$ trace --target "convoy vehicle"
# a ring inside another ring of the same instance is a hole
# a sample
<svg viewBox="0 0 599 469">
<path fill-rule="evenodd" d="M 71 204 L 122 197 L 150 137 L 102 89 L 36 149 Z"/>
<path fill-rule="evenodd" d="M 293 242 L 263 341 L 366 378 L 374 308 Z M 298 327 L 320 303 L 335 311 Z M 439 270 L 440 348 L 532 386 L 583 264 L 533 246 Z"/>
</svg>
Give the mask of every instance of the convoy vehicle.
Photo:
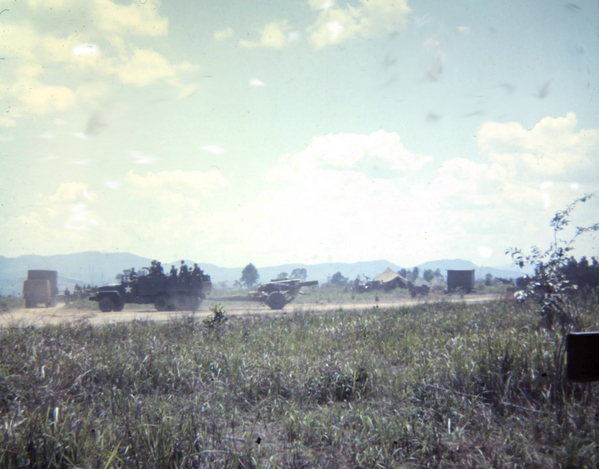
<svg viewBox="0 0 599 469">
<path fill-rule="evenodd" d="M 93 301 L 98 301 L 99 309 L 103 312 L 122 311 L 126 303 L 141 304 L 153 304 L 158 311 L 194 311 L 198 309 L 201 302 L 212 289 L 210 276 L 205 274 L 180 276 L 150 275 L 143 271 L 137 276 L 122 275 L 120 284 L 108 285 L 99 287 L 94 295 L 89 298 Z"/>
<path fill-rule="evenodd" d="M 57 271 L 45 270 L 28 270 L 27 280 L 23 283 L 23 294 L 26 304 L 26 308 L 32 308 L 37 307 L 38 303 L 42 303 L 47 307 L 51 307 L 56 306 L 56 298 L 58 291 L 57 284 L 58 276 Z"/>
</svg>

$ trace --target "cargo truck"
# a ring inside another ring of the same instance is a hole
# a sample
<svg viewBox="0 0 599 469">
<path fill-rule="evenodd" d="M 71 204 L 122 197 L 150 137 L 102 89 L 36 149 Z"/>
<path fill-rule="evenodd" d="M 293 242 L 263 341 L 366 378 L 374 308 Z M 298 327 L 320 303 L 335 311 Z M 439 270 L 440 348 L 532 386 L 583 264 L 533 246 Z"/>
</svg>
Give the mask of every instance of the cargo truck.
<svg viewBox="0 0 599 469">
<path fill-rule="evenodd" d="M 56 298 L 58 291 L 57 280 L 58 278 L 57 271 L 43 270 L 28 270 L 27 280 L 23 283 L 23 295 L 25 299 L 26 308 L 34 308 L 40 303 L 48 307 L 56 306 Z"/>
</svg>

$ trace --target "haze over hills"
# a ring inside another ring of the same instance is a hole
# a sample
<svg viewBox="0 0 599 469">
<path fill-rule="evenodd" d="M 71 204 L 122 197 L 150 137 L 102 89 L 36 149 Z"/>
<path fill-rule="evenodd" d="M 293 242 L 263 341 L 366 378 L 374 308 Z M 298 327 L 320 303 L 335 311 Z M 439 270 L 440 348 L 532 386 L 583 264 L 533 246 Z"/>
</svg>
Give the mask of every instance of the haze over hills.
<svg viewBox="0 0 599 469">
<path fill-rule="evenodd" d="M 133 267 L 139 269 L 150 265 L 151 259 L 128 253 L 103 253 L 95 251 L 51 256 L 26 255 L 15 258 L 0 257 L 0 295 L 17 295 L 21 293 L 23 282 L 26 278 L 29 269 L 55 270 L 59 272 L 59 289 L 72 288 L 76 284 L 100 285 L 116 282 L 115 276 L 124 270 Z M 257 266 L 261 282 L 266 282 L 284 272 L 290 274 L 295 268 L 306 268 L 309 279 L 324 282 L 338 271 L 352 280 L 358 276 L 373 278 L 388 268 L 398 272 L 402 267 L 384 260 L 350 263 L 327 263 L 311 265 L 303 264 L 290 264 L 275 266 Z M 476 278 L 481 279 L 489 272 L 495 277 L 514 278 L 530 272 L 515 268 L 505 268 L 480 267 L 467 260 L 454 259 L 431 261 L 417 266 L 421 273 L 426 269 L 439 270 L 445 275 L 447 269 L 476 269 Z M 243 266 L 235 268 L 220 267 L 212 264 L 199 263 L 200 267 L 212 277 L 213 284 L 217 286 L 222 282 L 226 282 L 231 287 L 240 277 Z M 186 260 L 187 265 L 192 266 L 194 261 Z M 163 264 L 168 272 L 171 264 Z M 173 263 L 178 267 L 180 259 Z"/>
</svg>

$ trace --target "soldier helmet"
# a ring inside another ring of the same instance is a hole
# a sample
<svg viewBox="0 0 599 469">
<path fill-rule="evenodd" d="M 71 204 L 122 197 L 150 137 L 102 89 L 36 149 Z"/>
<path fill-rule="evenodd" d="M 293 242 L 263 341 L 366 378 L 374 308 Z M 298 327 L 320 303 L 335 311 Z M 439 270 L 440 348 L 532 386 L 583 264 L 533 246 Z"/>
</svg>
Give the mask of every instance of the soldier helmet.
<svg viewBox="0 0 599 469">
<path fill-rule="evenodd" d="M 184 260 L 181 260 L 181 264 L 184 264 Z"/>
<path fill-rule="evenodd" d="M 194 263 L 194 266 L 196 267 L 199 265 L 196 263 Z"/>
</svg>

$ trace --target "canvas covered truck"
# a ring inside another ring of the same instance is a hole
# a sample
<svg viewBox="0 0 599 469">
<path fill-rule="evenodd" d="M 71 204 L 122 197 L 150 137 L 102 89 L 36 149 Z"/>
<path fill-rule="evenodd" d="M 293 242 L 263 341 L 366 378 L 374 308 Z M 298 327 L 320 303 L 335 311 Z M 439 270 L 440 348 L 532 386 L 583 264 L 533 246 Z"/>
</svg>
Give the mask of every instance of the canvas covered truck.
<svg viewBox="0 0 599 469">
<path fill-rule="evenodd" d="M 210 293 L 212 286 L 209 275 L 203 274 L 192 276 L 140 275 L 131 279 L 126 275 L 122 277 L 120 284 L 100 286 L 90 300 L 98 302 L 99 308 L 102 312 L 122 311 L 126 303 L 141 304 L 154 304 L 157 311 L 194 311 L 198 309 L 202 300 Z"/>
<path fill-rule="evenodd" d="M 57 284 L 58 278 L 57 271 L 43 270 L 28 270 L 27 280 L 23 283 L 23 295 L 25 299 L 26 308 L 34 308 L 40 303 L 48 307 L 56 306 L 56 298 L 58 291 Z"/>
</svg>

